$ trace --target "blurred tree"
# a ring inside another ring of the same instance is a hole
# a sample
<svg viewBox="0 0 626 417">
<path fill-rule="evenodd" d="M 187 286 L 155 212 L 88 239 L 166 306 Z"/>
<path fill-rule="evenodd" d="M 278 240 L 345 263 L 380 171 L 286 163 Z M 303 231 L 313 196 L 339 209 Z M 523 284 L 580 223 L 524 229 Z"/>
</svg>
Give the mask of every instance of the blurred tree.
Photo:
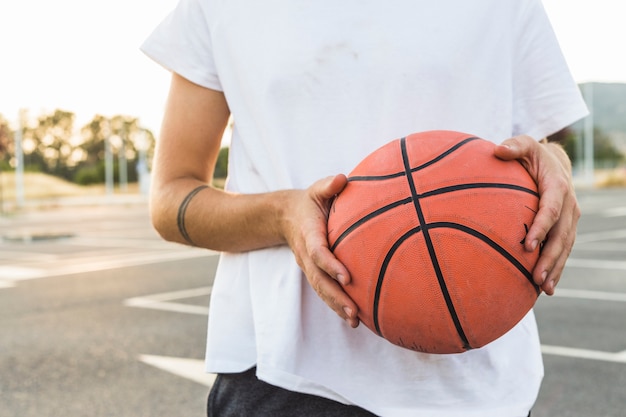
<svg viewBox="0 0 626 417">
<path fill-rule="evenodd" d="M 594 162 L 604 166 L 615 166 L 624 161 L 626 157 L 615 145 L 608 134 L 601 129 L 595 126 L 594 131 Z M 575 162 L 581 160 L 583 156 L 578 154 L 577 141 L 582 140 L 582 138 L 576 131 L 571 128 L 566 128 L 548 138 L 558 142 L 563 146 L 571 161 Z"/>
<path fill-rule="evenodd" d="M 214 173 L 214 177 L 222 179 L 227 177 L 228 171 L 228 163 L 229 147 L 222 147 L 219 152 Z"/>
<path fill-rule="evenodd" d="M 10 160 L 13 153 L 11 152 L 13 148 L 13 132 L 10 127 L 9 123 L 0 113 L 0 169 L 5 170 L 10 169 Z"/>
<path fill-rule="evenodd" d="M 105 181 L 105 140 L 109 138 L 111 145 L 111 150 L 116 160 L 114 169 L 115 181 L 119 181 L 120 172 L 127 174 L 127 181 L 132 182 L 137 181 L 137 173 L 135 167 L 142 152 L 149 164 L 154 150 L 155 142 L 154 136 L 150 130 L 141 127 L 138 118 L 122 115 L 117 115 L 110 118 L 101 115 L 97 115 L 81 129 L 81 142 L 74 152 L 74 156 L 77 161 L 73 179 L 76 182 L 81 184 L 100 183 Z"/>
<path fill-rule="evenodd" d="M 40 116 L 34 126 L 23 126 L 23 139 L 24 161 L 25 168 L 29 170 L 38 171 L 68 179 L 70 179 L 71 159 L 73 149 L 71 141 L 73 135 L 74 113 L 57 109 L 54 112 Z"/>
<path fill-rule="evenodd" d="M 615 167 L 621 162 L 625 160 L 625 156 L 615 145 L 612 139 L 607 133 L 596 127 L 594 130 L 594 160 L 602 166 L 609 167 Z"/>
<path fill-rule="evenodd" d="M 562 145 L 565 151 L 569 157 L 572 162 L 576 160 L 576 146 L 577 136 L 575 131 L 570 127 L 568 127 L 548 137 L 548 140 L 552 142 L 557 142 Z"/>
<path fill-rule="evenodd" d="M 144 164 L 150 167 L 155 145 L 155 137 L 151 131 L 141 126 L 138 118 L 122 115 L 118 115 L 108 118 L 98 114 L 78 132 L 74 131 L 75 113 L 57 109 L 53 112 L 42 115 L 34 122 L 26 123 L 22 128 L 22 144 L 25 170 L 43 172 L 82 184 L 101 183 L 105 181 L 105 139 L 110 138 L 112 152 L 115 159 L 115 180 L 119 181 L 120 166 L 125 167 L 128 181 L 132 182 L 137 180 L 136 166 L 140 157 L 144 159 Z M 15 165 L 15 132 L 11 130 L 9 122 L 0 113 L 0 169 L 12 169 Z"/>
</svg>

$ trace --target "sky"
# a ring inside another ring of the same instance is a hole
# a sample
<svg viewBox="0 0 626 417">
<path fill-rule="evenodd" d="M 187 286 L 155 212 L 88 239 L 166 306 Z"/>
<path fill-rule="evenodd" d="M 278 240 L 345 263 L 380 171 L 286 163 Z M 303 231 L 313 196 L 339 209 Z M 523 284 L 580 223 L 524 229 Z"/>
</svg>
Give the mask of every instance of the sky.
<svg viewBox="0 0 626 417">
<path fill-rule="evenodd" d="M 142 125 L 158 133 L 169 82 L 169 73 L 141 53 L 138 48 L 152 30 L 177 4 L 178 0 L 1 0 L 0 5 L 0 114 L 14 123 L 20 109 L 27 109 L 32 118 L 57 109 L 75 112 L 77 128 L 86 123 L 96 114 L 107 116 L 122 114 L 138 117 Z M 543 0 L 545 6 L 576 82 L 626 82 L 626 0 Z"/>
</svg>

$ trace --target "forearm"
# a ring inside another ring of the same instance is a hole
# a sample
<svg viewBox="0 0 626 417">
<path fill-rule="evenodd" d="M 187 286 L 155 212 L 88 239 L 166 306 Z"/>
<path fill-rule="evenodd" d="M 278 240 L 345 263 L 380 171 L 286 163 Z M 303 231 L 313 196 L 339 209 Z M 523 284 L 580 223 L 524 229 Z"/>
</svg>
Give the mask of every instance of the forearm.
<svg viewBox="0 0 626 417">
<path fill-rule="evenodd" d="M 284 236 L 285 213 L 293 196 L 300 191 L 281 191 L 259 194 L 235 194 L 209 186 L 200 189 L 190 198 L 190 194 L 204 183 L 190 177 L 154 185 L 151 197 L 151 214 L 154 227 L 163 238 L 167 240 L 219 251 L 240 252 L 278 245 L 287 243 Z"/>
</svg>

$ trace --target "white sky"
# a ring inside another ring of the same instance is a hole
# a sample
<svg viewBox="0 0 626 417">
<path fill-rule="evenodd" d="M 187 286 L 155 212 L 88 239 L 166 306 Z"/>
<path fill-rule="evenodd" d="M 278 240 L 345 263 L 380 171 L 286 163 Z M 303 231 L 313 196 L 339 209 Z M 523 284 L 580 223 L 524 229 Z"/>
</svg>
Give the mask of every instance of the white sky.
<svg viewBox="0 0 626 417">
<path fill-rule="evenodd" d="M 0 113 L 13 122 L 17 117 L 18 109 L 27 108 L 33 117 L 58 108 L 76 113 L 78 128 L 96 114 L 110 115 L 123 114 L 139 117 L 142 124 L 157 134 L 169 81 L 169 74 L 142 54 L 138 48 L 150 31 L 176 4 L 178 0 L 1 0 L 0 5 Z M 626 0 L 543 0 L 576 81 L 626 82 Z"/>
</svg>

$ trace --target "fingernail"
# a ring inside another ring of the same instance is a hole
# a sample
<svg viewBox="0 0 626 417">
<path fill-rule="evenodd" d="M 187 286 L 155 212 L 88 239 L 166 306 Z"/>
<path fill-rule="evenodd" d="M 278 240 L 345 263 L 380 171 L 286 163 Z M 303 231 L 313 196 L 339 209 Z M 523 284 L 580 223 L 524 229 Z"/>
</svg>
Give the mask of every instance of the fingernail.
<svg viewBox="0 0 626 417">
<path fill-rule="evenodd" d="M 539 243 L 538 240 L 533 240 L 531 243 L 532 251 L 534 251 L 537 247 Z"/>
<path fill-rule="evenodd" d="M 353 310 L 349 307 L 345 306 L 343 308 L 344 313 L 346 314 L 348 318 L 351 318 L 353 314 Z"/>
<path fill-rule="evenodd" d="M 546 279 L 548 274 L 547 271 L 543 271 L 543 273 L 541 275 L 542 283 L 544 283 Z"/>
<path fill-rule="evenodd" d="M 342 274 L 338 274 L 336 278 L 339 283 L 343 285 L 346 285 L 347 283 L 346 277 Z"/>
</svg>

